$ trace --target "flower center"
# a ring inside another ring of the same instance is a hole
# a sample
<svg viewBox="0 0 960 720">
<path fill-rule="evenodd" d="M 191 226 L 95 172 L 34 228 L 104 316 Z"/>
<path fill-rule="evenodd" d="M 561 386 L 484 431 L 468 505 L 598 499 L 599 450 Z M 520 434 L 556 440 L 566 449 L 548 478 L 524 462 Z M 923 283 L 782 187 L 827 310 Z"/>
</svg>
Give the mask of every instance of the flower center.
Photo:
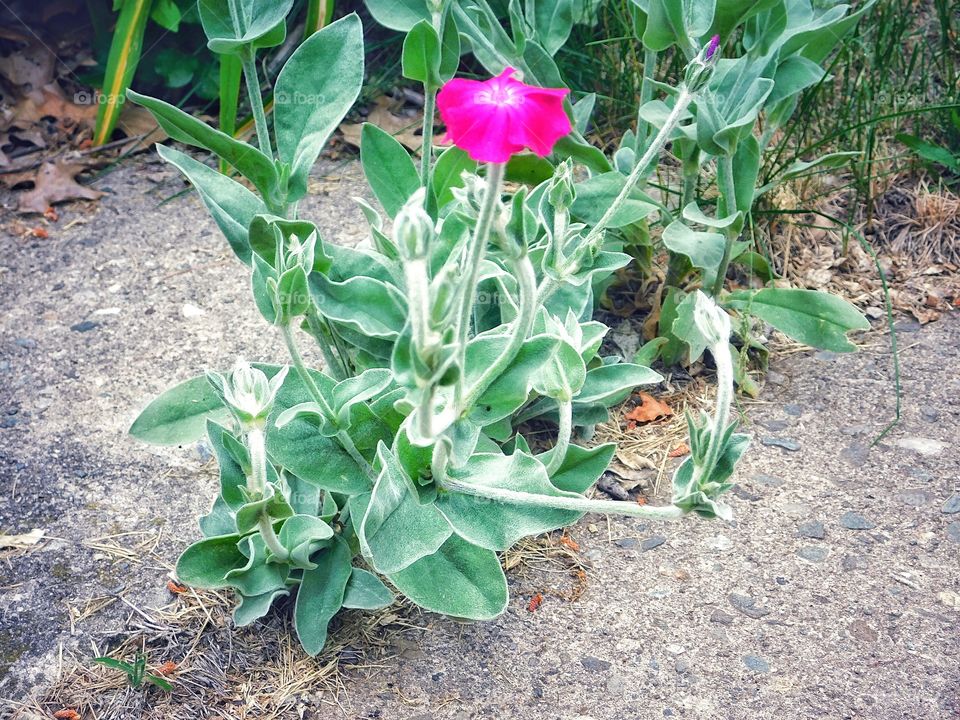
<svg viewBox="0 0 960 720">
<path fill-rule="evenodd" d="M 522 95 L 509 85 L 497 83 L 490 86 L 479 91 L 476 96 L 476 102 L 480 104 L 488 104 L 495 105 L 499 107 L 513 107 L 522 103 L 523 99 Z"/>
</svg>

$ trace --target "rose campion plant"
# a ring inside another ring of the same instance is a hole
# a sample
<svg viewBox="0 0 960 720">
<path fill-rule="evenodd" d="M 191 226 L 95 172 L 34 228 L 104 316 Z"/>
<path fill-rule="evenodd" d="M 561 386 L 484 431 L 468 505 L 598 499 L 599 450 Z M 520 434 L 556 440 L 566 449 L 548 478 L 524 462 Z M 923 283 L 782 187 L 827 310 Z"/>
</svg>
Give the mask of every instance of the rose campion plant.
<svg viewBox="0 0 960 720">
<path fill-rule="evenodd" d="M 403 73 L 425 85 L 424 146 L 420 168 L 396 139 L 371 124 L 362 129 L 361 164 L 383 212 L 361 201 L 370 229 L 370 243 L 353 248 L 325 242 L 312 222 L 298 214 L 312 164 L 359 94 L 363 75 L 363 35 L 359 17 L 351 14 L 311 36 L 290 57 L 276 81 L 272 133 L 259 95 L 255 56 L 259 39 L 278 25 L 266 4 L 248 0 L 201 0 L 211 49 L 241 56 L 256 124 L 257 147 L 244 143 L 159 100 L 131 93 L 176 141 L 212 152 L 246 178 L 253 190 L 175 148 L 159 146 L 157 151 L 186 175 L 248 272 L 255 306 L 286 346 L 288 364 L 239 364 L 229 373 L 208 372 L 169 390 L 149 404 L 131 427 L 132 435 L 155 444 L 184 444 L 205 435 L 220 465 L 220 492 L 199 526 L 204 537 L 187 548 L 176 565 L 179 580 L 195 587 L 232 589 L 238 598 L 234 621 L 244 626 L 267 614 L 276 599 L 295 593 L 295 628 L 305 651 L 316 655 L 325 645 L 329 622 L 341 608 L 375 609 L 390 604 L 396 590 L 427 610 L 467 619 L 491 619 L 507 608 L 507 586 L 498 555 L 522 538 L 570 525 L 588 512 L 671 520 L 691 514 L 729 519 L 730 510 L 720 499 L 748 442 L 730 417 L 734 383 L 729 314 L 704 292 L 690 292 L 690 330 L 716 362 L 718 397 L 714 415 L 689 420 L 691 454 L 674 473 L 672 502 L 664 507 L 586 498 L 614 454 L 613 444 L 585 447 L 573 442 L 577 430 L 585 438 L 637 386 L 662 380 L 651 368 L 601 353 L 606 326 L 592 319 L 596 290 L 631 259 L 609 231 L 633 202 L 636 184 L 688 118 L 687 108 L 703 94 L 718 63 L 717 43 L 708 39 L 691 58 L 672 110 L 639 155 L 636 168 L 589 226 L 573 216 L 578 194 L 573 157 L 558 162 L 550 177 L 505 196 L 503 179 L 514 158 L 555 155 L 573 135 L 567 91 L 525 84 L 509 66 L 485 82 L 455 79 L 460 50 L 453 5 L 431 2 L 434 13 L 411 28 L 404 44 Z M 533 418 L 555 424 L 556 438 L 550 449 L 531 448 L 521 430 Z M 304 337 L 316 342 L 326 360 L 323 371 L 306 366 L 299 346 Z M 453 145 L 436 154 L 432 138 L 437 106 Z"/>
</svg>

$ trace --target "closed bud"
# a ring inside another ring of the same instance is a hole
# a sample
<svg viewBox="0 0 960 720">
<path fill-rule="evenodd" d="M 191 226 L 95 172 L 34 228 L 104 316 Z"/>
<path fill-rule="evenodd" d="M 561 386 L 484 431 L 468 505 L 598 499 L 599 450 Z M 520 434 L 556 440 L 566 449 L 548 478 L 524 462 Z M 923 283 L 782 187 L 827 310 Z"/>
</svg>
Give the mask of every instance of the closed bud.
<svg viewBox="0 0 960 720">
<path fill-rule="evenodd" d="M 238 360 L 232 373 L 226 378 L 216 373 L 208 373 L 208 379 L 221 395 L 225 403 L 244 428 L 262 427 L 273 406 L 276 395 L 287 373 L 288 367 L 284 368 L 270 380 L 261 370 L 252 367 L 243 360 Z"/>
<path fill-rule="evenodd" d="M 718 304 L 701 291 L 697 291 L 693 313 L 694 323 L 711 348 L 728 342 L 731 331 L 730 317 Z"/>
<path fill-rule="evenodd" d="M 555 171 L 548 190 L 549 202 L 557 212 L 566 212 L 572 206 L 576 196 L 574 185 L 572 161 L 568 159 L 559 165 Z"/>
<path fill-rule="evenodd" d="M 709 83 L 716 65 L 720 58 L 720 44 L 719 35 L 714 35 L 706 47 L 701 49 L 697 56 L 686 68 L 684 79 L 684 83 L 689 91 L 693 93 L 700 91 Z"/>
<path fill-rule="evenodd" d="M 402 256 L 406 260 L 424 259 L 428 257 L 430 245 L 434 235 L 434 221 L 424 209 L 425 190 L 421 188 L 414 193 L 399 212 L 394 222 L 394 240 Z"/>
</svg>

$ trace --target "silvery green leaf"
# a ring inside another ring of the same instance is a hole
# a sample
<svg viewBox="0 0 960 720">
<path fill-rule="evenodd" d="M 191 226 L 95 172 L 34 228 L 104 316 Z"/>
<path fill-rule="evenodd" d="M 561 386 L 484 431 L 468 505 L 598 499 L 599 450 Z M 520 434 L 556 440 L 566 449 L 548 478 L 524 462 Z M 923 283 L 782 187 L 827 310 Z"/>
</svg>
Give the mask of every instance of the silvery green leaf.
<svg viewBox="0 0 960 720">
<path fill-rule="evenodd" d="M 392 452 L 382 445 L 378 452 L 381 468 L 358 533 L 362 552 L 378 573 L 389 574 L 402 570 L 421 558 L 436 552 L 452 532 L 450 525 L 432 505 L 420 505 L 415 498 L 413 484 Z"/>
<path fill-rule="evenodd" d="M 290 562 L 293 566 L 303 569 L 313 569 L 317 565 L 310 561 L 311 554 L 328 545 L 333 535 L 333 530 L 328 524 L 318 517 L 306 515 L 293 515 L 284 521 L 279 533 L 280 544 L 290 553 Z"/>
<path fill-rule="evenodd" d="M 304 571 L 295 606 L 295 628 L 300 642 L 307 654 L 314 656 L 320 653 L 326 643 L 328 623 L 342 606 L 347 584 L 352 573 L 350 549 L 342 539 L 338 539 L 316 557 L 316 568 Z"/>
<path fill-rule="evenodd" d="M 246 627 L 267 614 L 275 600 L 289 594 L 289 589 L 275 589 L 259 595 L 251 596 L 240 594 L 238 605 L 234 608 L 232 617 L 236 627 Z"/>
<path fill-rule="evenodd" d="M 395 599 L 394 595 L 377 576 L 361 568 L 353 567 L 345 591 L 342 604 L 344 608 L 368 610 L 377 610 L 391 605 Z"/>
<path fill-rule="evenodd" d="M 263 594 L 272 590 L 285 587 L 289 570 L 287 566 L 268 562 L 269 555 L 263 540 L 259 534 L 253 534 L 241 539 L 237 547 L 246 554 L 246 562 L 242 567 L 229 571 L 225 577 L 226 585 L 238 589 L 242 594 L 251 596 Z"/>
</svg>

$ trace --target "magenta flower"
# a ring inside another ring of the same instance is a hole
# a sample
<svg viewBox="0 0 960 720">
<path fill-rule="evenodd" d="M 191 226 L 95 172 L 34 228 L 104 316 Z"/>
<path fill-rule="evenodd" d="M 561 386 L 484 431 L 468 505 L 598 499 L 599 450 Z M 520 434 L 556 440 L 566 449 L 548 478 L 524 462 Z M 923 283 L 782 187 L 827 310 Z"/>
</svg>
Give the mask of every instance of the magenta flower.
<svg viewBox="0 0 960 720">
<path fill-rule="evenodd" d="M 557 140 L 571 132 L 571 124 L 563 107 L 563 100 L 570 90 L 542 88 L 525 84 L 511 77 L 517 70 L 507 67 L 501 74 L 483 82 L 458 78 L 447 82 L 438 94 L 437 105 L 451 142 L 465 151 L 477 162 L 506 163 L 511 156 L 528 148 L 541 157 L 548 156 Z"/>
<path fill-rule="evenodd" d="M 718 49 L 720 44 L 720 39 L 719 35 L 712 36 L 705 54 L 705 60 L 711 60 L 714 55 Z"/>
</svg>

